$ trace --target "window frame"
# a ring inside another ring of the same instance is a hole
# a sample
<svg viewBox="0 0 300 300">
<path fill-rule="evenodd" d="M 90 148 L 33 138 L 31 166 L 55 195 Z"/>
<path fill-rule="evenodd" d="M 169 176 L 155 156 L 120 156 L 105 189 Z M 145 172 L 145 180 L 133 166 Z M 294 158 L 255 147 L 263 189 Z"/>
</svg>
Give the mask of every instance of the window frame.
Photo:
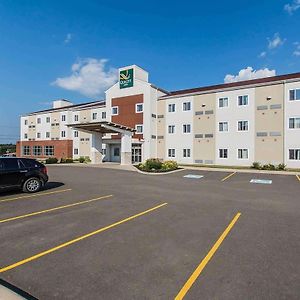
<svg viewBox="0 0 300 300">
<path fill-rule="evenodd" d="M 54 145 L 45 145 L 44 148 L 44 155 L 47 156 L 54 156 L 55 154 L 55 149 Z M 49 155 L 49 151 L 51 151 L 50 153 Z"/>
<path fill-rule="evenodd" d="M 227 121 L 221 121 L 219 122 L 218 123 L 218 131 L 221 132 L 229 132 L 229 122 Z M 221 130 L 220 129 L 220 125 L 223 124 L 223 127 L 222 128 L 224 129 L 224 124 L 227 124 L 227 130 Z"/>
<path fill-rule="evenodd" d="M 171 158 L 175 158 L 176 156 L 176 152 L 175 148 L 169 148 L 168 151 L 168 157 Z"/>
<path fill-rule="evenodd" d="M 25 156 L 30 156 L 31 154 L 31 147 L 28 145 L 23 145 L 22 148 L 22 155 Z M 25 147 L 28 151 L 28 153 L 25 153 Z"/>
<path fill-rule="evenodd" d="M 175 125 L 168 125 L 168 133 L 171 134 L 175 134 Z M 173 130 L 170 130 L 171 129 Z"/>
<path fill-rule="evenodd" d="M 136 103 L 135 106 L 135 113 L 143 113 L 144 111 L 144 103 Z M 138 109 L 139 106 L 143 107 L 142 108 L 142 109 L 140 112 Z"/>
<path fill-rule="evenodd" d="M 144 129 L 143 131 L 144 127 L 143 124 L 136 124 L 135 126 L 135 130 L 136 130 L 135 134 L 143 134 L 144 133 Z M 141 132 L 137 130 L 139 129 L 136 128 L 141 127 L 142 129 L 142 131 Z"/>
<path fill-rule="evenodd" d="M 288 120 L 288 129 L 293 130 L 295 130 L 300 129 L 300 117 L 289 117 Z M 294 127 L 290 127 L 290 120 L 293 119 L 294 119 Z M 299 127 L 296 127 L 296 124 L 299 124 Z M 297 119 L 299 123 L 296 122 Z"/>
<path fill-rule="evenodd" d="M 183 158 L 191 158 L 191 148 L 184 148 L 183 151 Z"/>
<path fill-rule="evenodd" d="M 219 159 L 228 159 L 228 148 L 219 148 L 219 156 L 218 154 Z M 226 157 L 224 157 L 221 156 L 221 154 L 223 151 L 223 156 L 224 156 L 225 152 L 226 153 Z"/>
<path fill-rule="evenodd" d="M 169 113 L 173 113 L 176 112 L 176 104 L 174 103 L 169 103 L 168 106 L 168 111 Z M 170 107 L 174 108 L 170 110 Z"/>
<path fill-rule="evenodd" d="M 190 134 L 192 130 L 191 125 L 192 124 L 183 124 L 182 127 L 183 125 L 182 130 L 183 134 Z M 186 129 L 189 128 L 189 131 L 185 131 L 185 127 Z"/>
<path fill-rule="evenodd" d="M 182 103 L 182 111 L 184 112 L 189 111 L 193 110 L 192 109 L 191 101 L 186 101 Z M 188 110 L 186 106 L 188 105 Z"/>
<path fill-rule="evenodd" d="M 225 108 L 229 107 L 229 97 L 219 97 L 218 100 L 218 108 L 222 108 L 220 109 Z M 223 99 L 227 99 L 227 105 L 225 106 L 220 106 L 220 100 L 225 100 Z"/>
<path fill-rule="evenodd" d="M 247 94 L 243 95 L 238 95 L 237 97 L 237 101 L 238 107 L 242 107 L 249 106 L 249 101 L 250 103 L 249 99 L 249 95 Z M 239 104 L 239 101 L 240 97 L 247 97 L 247 104 Z"/>
<path fill-rule="evenodd" d="M 250 124 L 249 120 L 238 120 L 237 123 L 237 131 L 240 132 L 248 132 L 250 127 Z M 247 122 L 247 130 L 239 130 L 239 123 L 242 122 Z"/>
<path fill-rule="evenodd" d="M 112 116 L 116 116 L 119 115 L 119 107 L 117 106 L 112 106 L 111 109 L 111 114 Z M 115 109 L 118 111 L 115 113 L 113 113 L 114 108 Z"/>
<path fill-rule="evenodd" d="M 237 151 L 237 159 L 240 160 L 249 160 L 249 148 L 238 148 Z M 247 150 L 247 158 L 246 158 L 241 157 L 240 159 L 239 155 L 239 151 L 241 150 L 244 151 L 242 150 Z"/>
<path fill-rule="evenodd" d="M 292 89 L 289 89 L 289 96 L 288 94 L 289 101 L 300 101 L 300 92 L 300 88 L 296 88 Z M 294 98 L 296 99 L 291 99 L 291 94 L 292 90 L 294 93 Z M 298 94 L 299 92 L 299 99 L 297 99 L 297 91 L 299 91 Z"/>
<path fill-rule="evenodd" d="M 32 146 L 32 155 L 35 156 L 42 156 L 43 154 L 43 147 L 39 145 L 36 145 Z M 36 152 L 36 149 L 39 149 L 40 150 L 38 155 Z"/>
<path fill-rule="evenodd" d="M 288 151 L 289 150 L 288 154 L 289 152 L 288 160 L 293 161 L 300 161 L 300 148 L 294 148 L 290 149 L 289 147 Z M 293 151 L 294 152 L 293 157 L 295 158 L 291 158 L 291 151 Z M 296 158 L 297 157 L 299 158 Z"/>
</svg>

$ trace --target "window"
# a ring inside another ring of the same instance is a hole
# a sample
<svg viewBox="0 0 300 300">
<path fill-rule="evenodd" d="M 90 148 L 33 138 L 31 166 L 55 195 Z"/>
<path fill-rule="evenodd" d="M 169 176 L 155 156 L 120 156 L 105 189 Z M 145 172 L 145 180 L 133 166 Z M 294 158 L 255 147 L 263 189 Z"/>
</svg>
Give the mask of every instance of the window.
<svg viewBox="0 0 300 300">
<path fill-rule="evenodd" d="M 173 157 L 174 159 L 175 155 L 175 149 L 168 149 L 168 157 Z"/>
<path fill-rule="evenodd" d="M 248 159 L 248 149 L 238 149 L 238 159 Z"/>
<path fill-rule="evenodd" d="M 106 112 L 102 112 L 102 119 L 106 119 Z"/>
<path fill-rule="evenodd" d="M 113 156 L 116 156 L 114 157 L 118 156 L 117 157 L 120 156 L 120 148 L 118 147 L 114 147 L 113 150 L 114 148 L 113 152 Z"/>
<path fill-rule="evenodd" d="M 40 124 L 41 122 L 41 118 L 37 118 L 37 123 Z"/>
<path fill-rule="evenodd" d="M 190 149 L 183 149 L 183 157 L 186 158 L 190 157 L 191 153 Z"/>
<path fill-rule="evenodd" d="M 169 125 L 168 128 L 168 133 L 170 134 L 174 134 L 175 132 L 175 125 Z"/>
<path fill-rule="evenodd" d="M 190 133 L 191 131 L 191 125 L 189 124 L 184 124 L 183 127 L 183 133 Z"/>
<path fill-rule="evenodd" d="M 226 107 L 228 107 L 228 98 L 226 97 L 222 98 L 219 98 L 219 108 Z"/>
<path fill-rule="evenodd" d="M 41 133 L 39 131 L 37 134 L 37 138 L 41 138 Z"/>
<path fill-rule="evenodd" d="M 50 117 L 46 117 L 46 123 L 50 123 Z"/>
<path fill-rule="evenodd" d="M 46 132 L 46 138 L 50 138 L 50 132 Z"/>
<path fill-rule="evenodd" d="M 28 134 L 26 132 L 24 135 L 24 139 L 27 139 L 28 138 Z"/>
<path fill-rule="evenodd" d="M 61 131 L 61 137 L 66 137 L 66 132 L 65 131 Z"/>
<path fill-rule="evenodd" d="M 289 159 L 292 160 L 300 160 L 300 149 L 289 149 Z"/>
<path fill-rule="evenodd" d="M 118 106 L 114 106 L 116 107 L 112 107 L 112 115 L 118 115 Z"/>
<path fill-rule="evenodd" d="M 247 121 L 238 121 L 238 131 L 248 131 L 249 127 L 249 122 Z"/>
<path fill-rule="evenodd" d="M 47 156 L 54 156 L 54 146 L 50 145 L 51 146 L 44 146 L 44 155 Z"/>
<path fill-rule="evenodd" d="M 248 95 L 244 95 L 242 96 L 238 96 L 238 105 L 240 106 L 244 106 L 248 105 L 249 99 L 248 100 Z"/>
<path fill-rule="evenodd" d="M 22 154 L 25 156 L 29 156 L 30 154 L 30 146 L 23 146 L 22 149 Z"/>
<path fill-rule="evenodd" d="M 300 129 L 300 117 L 296 117 L 298 118 L 289 118 L 289 129 Z"/>
<path fill-rule="evenodd" d="M 78 152 L 79 154 L 78 148 L 74 148 L 74 155 L 78 155 Z"/>
<path fill-rule="evenodd" d="M 295 90 L 290 90 L 289 93 L 289 100 L 292 101 L 300 100 L 300 89 L 293 89 Z"/>
<path fill-rule="evenodd" d="M 175 104 L 169 104 L 168 107 L 168 112 L 175 112 Z"/>
<path fill-rule="evenodd" d="M 138 134 L 142 134 L 143 132 L 143 125 L 136 125 L 135 127 L 137 135 Z"/>
<path fill-rule="evenodd" d="M 228 131 L 228 122 L 219 122 L 219 131 L 221 132 Z"/>
<path fill-rule="evenodd" d="M 66 121 L 66 115 L 62 115 L 62 120 L 63 122 Z"/>
<path fill-rule="evenodd" d="M 74 116 L 74 120 L 76 123 L 79 119 L 79 116 L 77 115 Z"/>
<path fill-rule="evenodd" d="M 24 125 L 28 125 L 28 120 L 24 120 Z"/>
<path fill-rule="evenodd" d="M 33 155 L 36 156 L 41 156 L 42 154 L 42 146 L 33 146 Z"/>
<path fill-rule="evenodd" d="M 3 163 L 4 170 L 15 170 L 19 169 L 19 164 L 17 159 L 4 159 L 6 160 L 2 160 L 2 165 Z"/>
<path fill-rule="evenodd" d="M 136 114 L 137 113 L 142 113 L 143 111 L 143 103 L 137 103 L 135 107 Z"/>
<path fill-rule="evenodd" d="M 187 111 L 191 110 L 191 102 L 184 102 L 183 105 L 183 111 Z"/>
<path fill-rule="evenodd" d="M 95 120 L 97 119 L 97 113 L 95 111 L 92 115 L 92 119 Z"/>
<path fill-rule="evenodd" d="M 78 137 L 78 131 L 74 131 L 74 137 Z"/>
<path fill-rule="evenodd" d="M 224 159 L 228 158 L 228 149 L 219 149 L 219 158 L 223 158 Z"/>
</svg>

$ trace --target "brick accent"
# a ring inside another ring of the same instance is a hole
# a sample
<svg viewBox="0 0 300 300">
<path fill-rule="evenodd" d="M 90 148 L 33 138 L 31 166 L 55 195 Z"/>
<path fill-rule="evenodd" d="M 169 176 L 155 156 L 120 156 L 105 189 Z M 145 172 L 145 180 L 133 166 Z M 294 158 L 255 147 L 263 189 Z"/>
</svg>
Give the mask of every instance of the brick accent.
<svg viewBox="0 0 300 300">
<path fill-rule="evenodd" d="M 30 146 L 31 148 L 31 155 L 29 156 L 25 156 L 23 157 L 33 158 L 37 158 L 41 159 L 48 158 L 48 156 L 43 155 L 44 151 L 44 146 L 54 146 L 54 156 L 52 157 L 55 157 L 59 159 L 64 158 L 72 158 L 73 156 L 73 140 L 43 140 L 41 141 L 18 141 L 16 147 L 16 153 L 17 157 L 22 157 L 22 156 L 21 146 Z M 43 152 L 41 156 L 33 156 L 32 153 L 32 147 L 35 146 L 42 146 L 43 150 L 42 152 Z"/>
</svg>

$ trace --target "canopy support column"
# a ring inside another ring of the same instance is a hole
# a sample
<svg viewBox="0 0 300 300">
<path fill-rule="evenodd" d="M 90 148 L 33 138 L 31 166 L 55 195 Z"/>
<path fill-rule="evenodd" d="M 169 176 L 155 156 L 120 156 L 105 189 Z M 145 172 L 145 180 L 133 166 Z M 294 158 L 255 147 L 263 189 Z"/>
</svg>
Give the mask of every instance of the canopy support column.
<svg viewBox="0 0 300 300">
<path fill-rule="evenodd" d="M 91 162 L 94 164 L 101 164 L 102 162 L 102 138 L 103 134 L 101 133 L 96 132 L 92 132 L 91 149 Z"/>
<path fill-rule="evenodd" d="M 132 163 L 132 132 L 128 131 L 125 131 L 121 133 L 121 165 L 131 165 Z"/>
</svg>

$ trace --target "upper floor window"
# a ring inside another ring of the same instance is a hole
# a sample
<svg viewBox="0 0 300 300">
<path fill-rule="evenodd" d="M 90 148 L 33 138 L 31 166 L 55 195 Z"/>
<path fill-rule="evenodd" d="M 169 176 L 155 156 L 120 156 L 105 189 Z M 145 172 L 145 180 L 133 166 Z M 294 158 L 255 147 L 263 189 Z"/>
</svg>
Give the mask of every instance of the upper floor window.
<svg viewBox="0 0 300 300">
<path fill-rule="evenodd" d="M 142 113 L 143 111 L 143 103 L 137 103 L 135 107 L 136 114 L 137 113 Z"/>
<path fill-rule="evenodd" d="M 289 93 L 289 100 L 292 101 L 300 100 L 300 89 L 293 89 L 295 90 L 290 90 Z"/>
<path fill-rule="evenodd" d="M 50 117 L 46 117 L 46 123 L 50 123 Z"/>
<path fill-rule="evenodd" d="M 74 131 L 74 137 L 78 137 L 78 131 Z"/>
<path fill-rule="evenodd" d="M 46 132 L 46 138 L 50 138 L 50 132 Z"/>
<path fill-rule="evenodd" d="M 175 104 L 168 104 L 168 112 L 175 112 Z"/>
<path fill-rule="evenodd" d="M 247 121 L 238 121 L 238 131 L 248 131 L 249 127 L 249 122 Z"/>
<path fill-rule="evenodd" d="M 41 118 L 37 118 L 37 123 L 40 124 L 41 122 Z"/>
<path fill-rule="evenodd" d="M 142 134 L 143 132 L 143 125 L 140 124 L 135 126 L 136 132 L 138 134 Z"/>
<path fill-rule="evenodd" d="M 168 128 L 168 133 L 172 134 L 175 133 L 175 125 L 169 125 Z"/>
<path fill-rule="evenodd" d="M 292 129 L 300 129 L 300 117 L 296 117 L 298 118 L 289 118 L 289 128 Z"/>
<path fill-rule="evenodd" d="M 183 127 L 183 133 L 190 133 L 191 131 L 191 125 L 189 124 L 184 124 Z"/>
<path fill-rule="evenodd" d="M 66 121 L 66 115 L 62 115 L 62 120 L 63 122 Z"/>
<path fill-rule="evenodd" d="M 244 95 L 242 96 L 238 96 L 238 105 L 241 106 L 245 106 L 249 104 L 249 99 L 248 95 Z"/>
<path fill-rule="evenodd" d="M 219 108 L 226 107 L 228 107 L 228 98 L 226 97 L 222 97 L 224 98 L 219 98 Z"/>
<path fill-rule="evenodd" d="M 39 131 L 37 134 L 37 138 L 41 138 L 41 133 Z"/>
<path fill-rule="evenodd" d="M 191 102 L 184 102 L 183 105 L 183 111 L 190 111 L 191 109 Z"/>
<path fill-rule="evenodd" d="M 92 119 L 95 120 L 97 119 L 97 113 L 95 111 L 92 115 Z"/>
<path fill-rule="evenodd" d="M 24 120 L 24 125 L 28 125 L 28 120 Z"/>
<path fill-rule="evenodd" d="M 112 106 L 112 115 L 118 115 L 118 106 L 114 106 L 113 108 Z"/>
<path fill-rule="evenodd" d="M 26 132 L 24 135 L 24 139 L 27 139 L 28 138 L 28 134 Z"/>
<path fill-rule="evenodd" d="M 228 122 L 219 122 L 219 131 L 221 132 L 228 131 Z"/>
<path fill-rule="evenodd" d="M 292 160 L 300 160 L 300 149 L 289 149 L 289 159 Z"/>
<path fill-rule="evenodd" d="M 102 119 L 106 119 L 106 112 L 104 112 L 106 111 L 102 112 Z"/>
<path fill-rule="evenodd" d="M 66 137 L 66 132 L 65 131 L 61 131 L 61 137 Z"/>
<path fill-rule="evenodd" d="M 74 121 L 78 121 L 79 120 L 79 116 L 77 115 L 74 116 Z"/>
</svg>

